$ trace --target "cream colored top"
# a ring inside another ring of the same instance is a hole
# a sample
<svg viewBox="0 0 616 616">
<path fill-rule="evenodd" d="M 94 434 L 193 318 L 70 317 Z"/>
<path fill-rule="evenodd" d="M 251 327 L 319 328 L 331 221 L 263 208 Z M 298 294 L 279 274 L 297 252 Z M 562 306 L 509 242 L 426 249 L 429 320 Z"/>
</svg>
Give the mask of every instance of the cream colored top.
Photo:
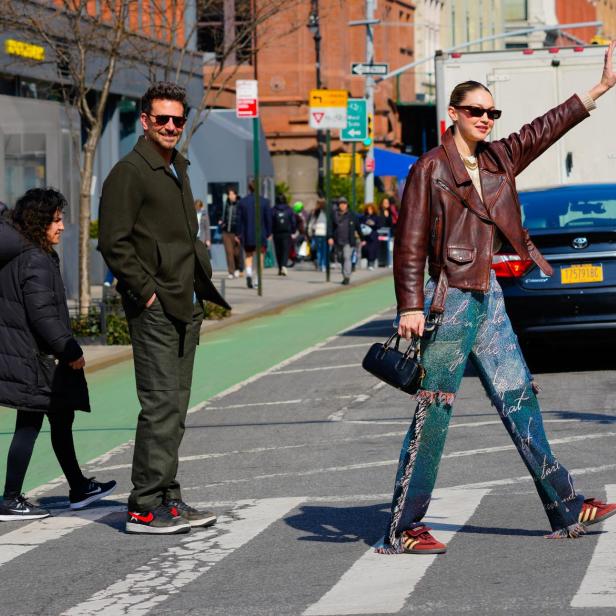
<svg viewBox="0 0 616 616">
<path fill-rule="evenodd" d="M 483 197 L 480 180 L 479 167 L 472 169 L 465 164 L 466 169 L 477 192 L 483 202 Z M 596 103 L 592 98 L 589 93 L 577 94 L 585 106 L 588 112 L 590 112 L 597 108 Z M 502 244 L 502 240 L 498 231 L 496 231 L 494 237 L 493 248 L 493 252 L 497 252 L 500 248 Z M 421 313 L 424 311 L 416 310 L 404 311 L 400 316 L 403 316 L 411 314 Z M 466 157 L 473 167 L 477 159 L 473 156 Z M 465 159 L 461 156 L 463 163 Z"/>
</svg>

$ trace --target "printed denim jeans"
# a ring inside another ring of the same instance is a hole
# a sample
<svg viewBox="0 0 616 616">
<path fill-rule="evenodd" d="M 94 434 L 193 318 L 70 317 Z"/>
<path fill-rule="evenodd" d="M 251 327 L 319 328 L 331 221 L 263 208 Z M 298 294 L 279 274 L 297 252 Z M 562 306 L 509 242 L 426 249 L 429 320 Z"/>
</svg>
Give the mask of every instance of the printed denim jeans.
<svg viewBox="0 0 616 616">
<path fill-rule="evenodd" d="M 418 526 L 427 512 L 446 438 L 454 400 L 469 359 L 473 364 L 483 385 L 533 479 L 553 531 L 565 529 L 575 532 L 584 497 L 576 493 L 571 476 L 553 455 L 544 430 L 539 404 L 532 387 L 532 379 L 505 310 L 501 287 L 492 271 L 489 291 L 485 293 L 448 289 L 443 322 L 433 337 L 422 339 L 422 360 L 427 374 L 417 395 L 418 404 L 411 425 L 403 442 L 396 478 L 390 518 L 383 545 L 376 550 L 381 553 L 400 553 L 402 549 L 400 537 L 403 531 Z M 435 280 L 429 280 L 426 286 L 426 307 L 430 303 L 435 285 Z"/>
</svg>

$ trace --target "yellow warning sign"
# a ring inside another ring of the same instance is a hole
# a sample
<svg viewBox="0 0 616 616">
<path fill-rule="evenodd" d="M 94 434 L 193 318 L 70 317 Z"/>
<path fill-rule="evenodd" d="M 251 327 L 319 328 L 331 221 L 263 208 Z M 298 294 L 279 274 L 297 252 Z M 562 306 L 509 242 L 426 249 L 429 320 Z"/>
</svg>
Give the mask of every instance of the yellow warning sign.
<svg viewBox="0 0 616 616">
<path fill-rule="evenodd" d="M 348 93 L 346 90 L 340 90 L 316 89 L 310 91 L 309 104 L 310 107 L 316 107 L 320 108 L 325 107 L 347 107 Z"/>
</svg>

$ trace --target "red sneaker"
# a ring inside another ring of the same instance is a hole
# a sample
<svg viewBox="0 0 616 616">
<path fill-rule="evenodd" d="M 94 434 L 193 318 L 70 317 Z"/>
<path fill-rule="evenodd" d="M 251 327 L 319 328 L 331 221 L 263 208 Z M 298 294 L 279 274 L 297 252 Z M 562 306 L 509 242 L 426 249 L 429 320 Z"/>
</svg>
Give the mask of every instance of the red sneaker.
<svg viewBox="0 0 616 616">
<path fill-rule="evenodd" d="M 587 526 L 598 523 L 616 514 L 616 503 L 608 504 L 593 498 L 589 498 L 584 500 L 579 516 L 579 522 Z"/>
<path fill-rule="evenodd" d="M 402 543 L 405 553 L 414 554 L 439 554 L 444 553 L 448 550 L 446 545 L 436 540 L 429 532 L 431 529 L 423 525 L 403 532 L 402 537 Z"/>
</svg>

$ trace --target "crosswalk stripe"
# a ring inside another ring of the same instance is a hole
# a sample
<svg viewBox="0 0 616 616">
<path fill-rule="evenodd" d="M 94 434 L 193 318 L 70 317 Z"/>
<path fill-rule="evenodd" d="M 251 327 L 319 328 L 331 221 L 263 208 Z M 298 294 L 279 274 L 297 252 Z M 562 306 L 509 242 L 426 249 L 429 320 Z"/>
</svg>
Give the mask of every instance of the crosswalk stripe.
<svg viewBox="0 0 616 616">
<path fill-rule="evenodd" d="M 603 522 L 603 532 L 598 537 L 597 544 L 585 575 L 571 603 L 571 607 L 578 608 L 616 608 L 616 562 L 614 555 L 616 548 L 616 515 Z M 607 501 L 613 503 L 616 499 L 616 484 L 606 485 Z"/>
<path fill-rule="evenodd" d="M 229 515 L 222 516 L 217 525 L 207 530 L 197 531 L 188 535 L 177 545 L 169 548 L 120 580 L 81 603 L 64 612 L 61 616 L 90 616 L 116 614 L 127 616 L 143 616 L 173 594 L 205 573 L 224 558 L 254 538 L 272 524 L 303 502 L 304 498 L 275 498 L 238 503 Z"/>
<path fill-rule="evenodd" d="M 107 507 L 99 507 L 84 511 L 65 511 L 52 517 L 34 521 L 0 536 L 0 567 L 49 541 L 58 539 L 107 515 L 118 511 L 125 510 L 125 506 L 111 506 Z"/>
<path fill-rule="evenodd" d="M 436 555 L 379 555 L 371 548 L 348 569 L 334 586 L 318 601 L 306 609 L 303 616 L 318 616 L 383 613 L 391 614 L 399 612 L 417 584 L 437 557 Z M 471 517 L 482 499 L 490 490 L 486 489 L 472 490 L 461 490 L 453 488 L 435 490 L 426 523 L 435 529 L 438 539 L 448 543 Z M 438 529 L 443 524 L 443 530 Z"/>
</svg>

